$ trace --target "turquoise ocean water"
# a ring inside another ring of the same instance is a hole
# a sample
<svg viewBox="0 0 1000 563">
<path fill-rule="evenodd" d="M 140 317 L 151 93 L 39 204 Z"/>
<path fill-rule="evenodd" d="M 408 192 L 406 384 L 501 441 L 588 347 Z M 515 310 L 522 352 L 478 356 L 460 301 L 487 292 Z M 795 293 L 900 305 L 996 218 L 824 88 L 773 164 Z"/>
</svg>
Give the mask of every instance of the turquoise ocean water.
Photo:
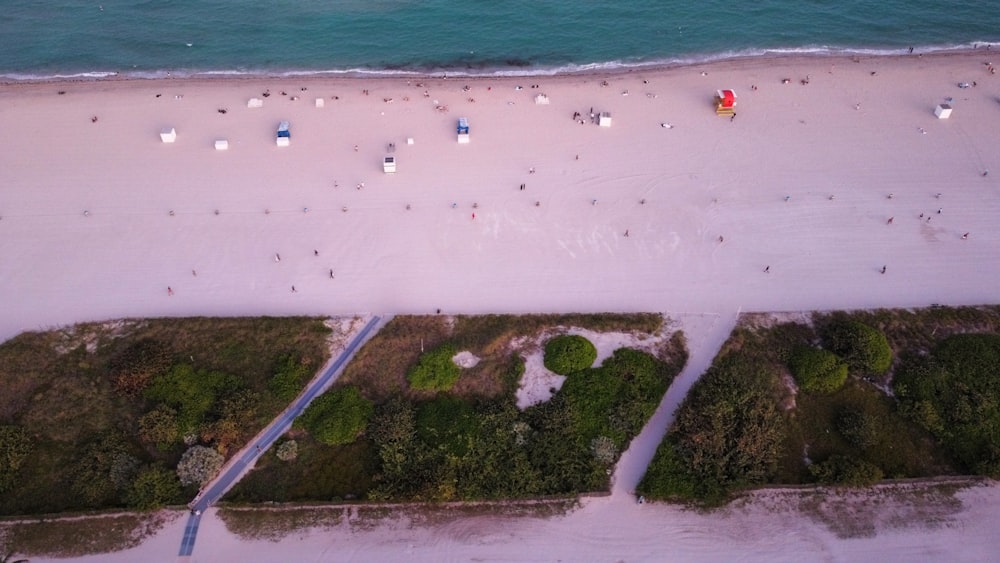
<svg viewBox="0 0 1000 563">
<path fill-rule="evenodd" d="M 911 46 L 924 53 L 1000 42 L 1000 3 L 996 0 L 756 0 L 752 2 L 649 0 L 77 0 L 0 0 L 0 77 L 10 80 L 68 76 L 105 76 L 109 74 L 146 77 L 208 73 L 232 74 L 449 72 L 479 74 L 533 74 L 651 64 L 682 63 L 765 53 L 832 52 L 891 54 L 906 52 Z"/>
</svg>

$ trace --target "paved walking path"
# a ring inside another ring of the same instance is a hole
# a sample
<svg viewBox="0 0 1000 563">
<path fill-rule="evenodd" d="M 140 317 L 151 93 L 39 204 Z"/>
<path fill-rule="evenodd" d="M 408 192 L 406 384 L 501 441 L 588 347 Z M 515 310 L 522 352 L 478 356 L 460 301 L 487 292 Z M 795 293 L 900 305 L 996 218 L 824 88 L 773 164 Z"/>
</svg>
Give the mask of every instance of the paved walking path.
<svg viewBox="0 0 1000 563">
<path fill-rule="evenodd" d="M 220 499 L 255 463 L 258 458 L 282 435 L 290 428 L 294 419 L 300 415 L 313 399 L 324 391 L 340 374 L 347 362 L 367 339 L 374 334 L 373 330 L 383 321 L 382 317 L 373 316 L 335 360 L 331 362 L 322 374 L 313 380 L 301 395 L 244 449 L 234 456 L 220 474 L 204 488 L 189 506 L 192 511 L 187 524 L 178 556 L 185 557 L 192 555 L 201 513 Z"/>
</svg>

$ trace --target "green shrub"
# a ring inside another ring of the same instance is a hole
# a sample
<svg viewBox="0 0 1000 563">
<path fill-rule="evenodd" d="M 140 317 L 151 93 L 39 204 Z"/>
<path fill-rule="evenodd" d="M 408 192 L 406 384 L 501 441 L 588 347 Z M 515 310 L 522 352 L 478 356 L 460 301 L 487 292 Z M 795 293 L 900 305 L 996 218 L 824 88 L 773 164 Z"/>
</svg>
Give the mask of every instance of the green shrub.
<svg viewBox="0 0 1000 563">
<path fill-rule="evenodd" d="M 175 472 L 159 465 L 144 467 L 130 486 L 125 500 L 129 506 L 141 510 L 153 510 L 179 501 L 182 490 Z"/>
<path fill-rule="evenodd" d="M 881 375 L 887 372 L 892 363 L 893 354 L 887 338 L 882 331 L 863 323 L 842 317 L 835 317 L 823 330 L 824 346 L 844 359 L 852 370 L 862 373 L 874 375 Z"/>
<path fill-rule="evenodd" d="M 373 403 L 362 396 L 356 387 L 346 386 L 327 392 L 316 398 L 295 422 L 295 426 L 306 429 L 318 441 L 329 446 L 347 444 L 356 440 L 363 432 L 374 412 Z"/>
<path fill-rule="evenodd" d="M 0 495 L 12 488 L 16 482 L 18 471 L 25 460 L 33 449 L 33 442 L 24 429 L 18 426 L 8 425 L 0 425 Z"/>
<path fill-rule="evenodd" d="M 417 363 L 408 370 L 407 380 L 413 389 L 432 391 L 449 391 L 457 381 L 461 373 L 461 368 L 453 362 L 453 358 L 457 352 L 454 346 L 450 344 L 444 344 L 420 356 Z"/>
<path fill-rule="evenodd" d="M 824 462 L 811 465 L 808 470 L 820 483 L 828 485 L 840 485 L 852 487 L 865 487 L 874 485 L 883 479 L 883 471 L 875 465 L 866 461 L 842 455 L 834 455 Z"/>
<path fill-rule="evenodd" d="M 295 398 L 302 390 L 305 384 L 313 373 L 311 363 L 305 362 L 293 355 L 286 355 L 280 359 L 275 373 L 268 382 L 268 389 L 279 401 L 288 402 Z"/>
<path fill-rule="evenodd" d="M 138 473 L 141 462 L 129 453 L 129 446 L 125 434 L 115 431 L 109 431 L 93 442 L 87 445 L 76 459 L 72 470 L 73 480 L 70 489 L 74 496 L 87 506 L 95 507 L 117 502 Z"/>
<path fill-rule="evenodd" d="M 442 394 L 430 401 L 424 402 L 417 407 L 416 422 L 417 434 L 424 443 L 434 449 L 440 448 L 451 454 L 461 456 L 465 454 L 478 429 L 475 412 L 470 404 L 456 397 Z"/>
<path fill-rule="evenodd" d="M 596 359 L 597 355 L 596 349 L 590 341 L 580 335 L 561 335 L 550 339 L 546 342 L 544 354 L 544 367 L 557 374 L 566 375 L 591 367 Z"/>
<path fill-rule="evenodd" d="M 848 366 L 830 351 L 808 347 L 800 347 L 793 351 L 789 360 L 789 368 L 798 385 L 803 391 L 817 393 L 831 393 L 840 389 L 846 381 L 848 374 Z"/>
<path fill-rule="evenodd" d="M 180 440 L 180 434 L 177 419 L 177 411 L 169 406 L 161 404 L 141 417 L 138 424 L 139 430 L 139 436 L 144 442 L 155 445 L 156 448 L 162 451 L 167 451 Z"/>
<path fill-rule="evenodd" d="M 215 403 L 217 398 L 231 394 L 239 388 L 239 381 L 234 377 L 223 373 L 204 370 L 196 370 L 188 365 L 177 365 L 167 372 L 154 378 L 151 385 L 145 391 L 146 399 L 161 402 L 176 409 L 178 413 L 178 426 L 180 433 L 186 435 L 197 431 Z"/>
<path fill-rule="evenodd" d="M 586 444 L 600 435 L 611 436 L 618 443 L 623 443 L 625 436 L 621 433 L 612 431 L 610 427 L 610 418 L 616 403 L 622 399 L 622 380 L 612 376 L 604 369 L 587 369 L 575 373 L 565 381 L 560 391 L 564 396 L 571 413 L 575 432 Z"/>
<path fill-rule="evenodd" d="M 850 443 L 856 447 L 863 449 L 869 448 L 877 444 L 883 431 L 883 427 L 879 422 L 878 418 L 866 412 L 856 409 L 848 408 L 839 413 L 836 420 L 836 427 L 839 433 Z"/>
</svg>

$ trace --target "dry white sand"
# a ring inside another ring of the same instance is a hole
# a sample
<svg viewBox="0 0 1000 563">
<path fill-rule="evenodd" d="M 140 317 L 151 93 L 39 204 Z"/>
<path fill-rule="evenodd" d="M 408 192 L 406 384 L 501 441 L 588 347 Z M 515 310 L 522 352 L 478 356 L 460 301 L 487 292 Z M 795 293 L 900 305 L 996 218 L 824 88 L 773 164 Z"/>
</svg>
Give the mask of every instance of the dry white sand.
<svg viewBox="0 0 1000 563">
<path fill-rule="evenodd" d="M 840 540 L 797 522 L 791 529 L 758 513 L 739 526 L 666 507 L 635 506 L 627 494 L 680 398 L 710 359 L 736 312 L 992 303 L 1000 301 L 1000 193 L 1000 80 L 986 71 L 987 52 L 958 55 L 867 59 L 762 59 L 608 76 L 507 79 L 349 80 L 345 79 L 179 80 L 0 86 L 0 304 L 0 339 L 31 329 L 124 316 L 292 314 L 543 312 L 580 311 L 667 311 L 707 320 L 702 354 L 680 378 L 644 435 L 619 467 L 614 493 L 566 519 L 497 527 L 456 539 L 448 531 L 332 536 L 272 544 L 271 549 L 318 560 L 374 559 L 409 550 L 414 560 L 490 558 L 521 559 L 813 558 L 843 560 L 946 553 L 970 560 L 998 543 L 981 514 L 998 514 L 996 490 L 978 494 L 953 528 L 882 534 L 871 540 Z M 269 559 L 260 545 L 235 541 L 208 517 L 196 547 L 197 560 Z M 715 89 L 730 87 L 740 94 L 736 120 L 716 117 L 711 104 Z M 573 122 L 572 113 L 612 112 L 611 128 Z M 276 148 L 273 134 L 280 119 L 292 122 L 291 147 Z M 461 115 L 470 119 L 472 143 L 457 145 L 454 126 Z M 383 175 L 380 161 L 394 142 L 399 172 Z M 932 109 L 953 96 L 953 118 L 938 121 Z M 178 128 L 177 144 L 161 144 L 157 135 L 164 125 Z M 261 109 L 247 109 L 246 101 L 269 89 Z M 218 138 L 229 139 L 230 151 L 212 150 Z M 549 95 L 550 105 L 532 103 L 539 92 Z M 143 551 L 142 559 L 174 556 Z"/>
</svg>

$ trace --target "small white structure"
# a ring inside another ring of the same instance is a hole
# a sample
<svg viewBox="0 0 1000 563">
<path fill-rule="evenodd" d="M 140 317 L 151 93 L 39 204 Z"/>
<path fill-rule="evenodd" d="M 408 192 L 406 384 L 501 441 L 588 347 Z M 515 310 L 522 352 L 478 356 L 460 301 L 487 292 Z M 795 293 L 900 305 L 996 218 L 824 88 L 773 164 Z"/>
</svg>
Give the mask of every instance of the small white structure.
<svg viewBox="0 0 1000 563">
<path fill-rule="evenodd" d="M 216 151 L 223 151 L 228 150 L 229 147 L 228 140 L 224 139 L 219 139 L 221 140 L 216 140 L 214 146 Z"/>
<path fill-rule="evenodd" d="M 551 103 L 547 95 L 543 94 L 537 94 L 534 99 L 535 103 L 539 105 L 547 105 Z"/>
<path fill-rule="evenodd" d="M 391 156 L 385 156 L 383 162 L 383 167 L 384 173 L 390 174 L 396 172 L 396 162 L 395 157 Z"/>
<path fill-rule="evenodd" d="M 285 121 L 281 121 L 278 126 L 276 138 L 276 143 L 278 147 L 286 147 L 290 145 L 290 135 L 289 122 Z"/>
<path fill-rule="evenodd" d="M 940 119 L 946 119 L 950 117 L 953 107 L 949 104 L 939 104 L 935 110 L 935 115 Z"/>
<path fill-rule="evenodd" d="M 322 98 L 316 98 L 315 101 L 315 107 L 318 108 L 324 108 L 325 106 L 325 100 Z"/>
<path fill-rule="evenodd" d="M 160 138 L 163 143 L 174 143 L 176 140 L 176 133 L 175 128 L 169 127 L 171 128 L 163 128 L 160 133 Z"/>
<path fill-rule="evenodd" d="M 262 100 L 258 98 L 251 98 L 247 103 L 247 107 L 250 108 L 261 108 L 263 105 L 263 100 Z"/>
<path fill-rule="evenodd" d="M 407 145 L 414 145 L 414 138 L 410 137 L 408 137 L 407 140 Z"/>
<path fill-rule="evenodd" d="M 600 112 L 598 120 L 598 125 L 602 127 L 610 127 L 612 122 L 611 114 L 608 112 Z"/>
</svg>

